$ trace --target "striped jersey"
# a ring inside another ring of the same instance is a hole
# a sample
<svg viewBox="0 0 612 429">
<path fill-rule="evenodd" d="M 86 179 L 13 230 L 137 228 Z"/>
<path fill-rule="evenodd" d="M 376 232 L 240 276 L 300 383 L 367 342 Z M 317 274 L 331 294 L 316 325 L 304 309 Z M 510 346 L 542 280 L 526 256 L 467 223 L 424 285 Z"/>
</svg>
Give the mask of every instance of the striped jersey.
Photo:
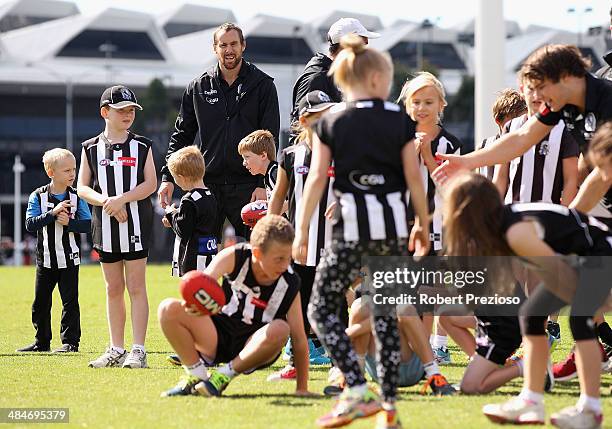
<svg viewBox="0 0 612 429">
<path fill-rule="evenodd" d="M 420 156 L 419 166 L 421 175 L 423 182 L 428 205 L 428 211 L 432 216 L 432 220 L 430 224 L 430 234 L 431 250 L 438 251 L 442 249 L 442 198 L 433 180 L 430 175 L 429 170 Z M 431 141 L 431 149 L 433 156 L 437 153 L 446 154 L 456 154 L 460 151 L 462 144 L 460 140 L 442 127 L 436 138 Z M 411 202 L 409 202 L 409 219 L 414 221 L 414 210 Z"/>
<path fill-rule="evenodd" d="M 333 226 L 333 237 L 347 242 L 381 240 L 408 237 L 407 190 L 403 169 L 401 153 L 404 146 L 414 139 L 416 125 L 399 105 L 379 99 L 368 99 L 337 104 L 329 109 L 315 125 L 315 131 L 323 144 L 330 148 L 334 164 L 335 178 L 333 185 L 335 196 L 338 202 L 340 215 Z"/>
<path fill-rule="evenodd" d="M 298 143 L 283 150 L 280 156 L 279 165 L 286 173 L 289 183 L 288 198 L 289 202 L 288 209 L 288 216 L 291 223 L 295 226 L 296 216 L 301 203 L 306 179 L 309 172 L 312 154 L 312 150 L 304 143 Z M 332 187 L 333 181 L 333 168 L 329 167 L 328 172 L 328 179 L 326 188 L 314 211 L 309 223 L 307 266 L 316 266 L 327 244 L 331 241 L 332 227 L 332 221 L 325 217 L 325 212 L 328 206 L 335 200 Z"/>
<path fill-rule="evenodd" d="M 531 147 L 527 152 L 511 161 L 509 165 L 509 184 L 505 199 L 506 204 L 514 202 L 533 202 L 542 201 L 556 204 L 560 203 L 564 184 L 563 175 L 563 159 L 579 156 L 579 148 L 577 142 L 566 129 L 563 121 L 559 121 L 553 128 L 548 136 L 535 146 Z M 527 114 L 511 120 L 509 131 L 514 131 L 522 126 L 528 119 Z"/>
<path fill-rule="evenodd" d="M 559 205 L 539 202 L 537 203 L 519 203 L 506 205 L 503 212 L 502 229 L 504 233 L 514 224 L 525 221 L 535 221 L 538 226 L 537 230 L 541 239 L 549 245 L 556 253 L 565 255 L 576 254 L 581 256 L 598 255 L 612 255 L 612 237 L 607 226 L 593 217 L 585 215 L 575 210 Z"/>
<path fill-rule="evenodd" d="M 252 253 L 250 244 L 244 243 L 234 245 L 235 257 L 235 268 L 232 272 L 224 276 L 223 285 L 224 290 L 231 289 L 232 294 L 227 303 L 220 312 L 249 325 L 262 326 L 276 319 L 285 319 L 291 305 L 299 292 L 300 286 L 299 276 L 294 272 L 291 266 L 272 285 L 262 286 L 258 284 L 253 273 L 252 262 Z"/>
<path fill-rule="evenodd" d="M 138 185 L 144 182 L 144 168 L 148 154 L 151 150 L 152 142 L 148 139 L 129 132 L 125 142 L 112 144 L 101 134 L 82 143 L 93 178 L 92 188 L 103 195 L 110 197 L 120 195 L 133 189 Z M 104 212 L 101 206 L 93 206 L 92 217 L 92 229 L 93 247 L 104 252 L 125 253 L 148 249 L 151 234 L 153 213 L 150 197 L 142 200 L 129 202 L 126 206 L 129 221 L 121 223 Z"/>
<path fill-rule="evenodd" d="M 270 161 L 267 169 L 264 175 L 264 185 L 266 192 L 268 202 L 271 200 L 271 196 L 277 180 L 278 168 L 278 162 L 274 161 Z"/>
<path fill-rule="evenodd" d="M 213 256 L 217 254 L 217 241 L 214 230 L 217 217 L 217 203 L 215 197 L 209 189 L 193 189 L 184 195 L 177 210 L 171 213 L 166 214 L 166 219 L 170 222 L 172 229 L 176 235 L 174 246 L 172 262 L 172 276 L 182 276 L 190 270 L 203 270 L 211 261 Z"/>
<path fill-rule="evenodd" d="M 484 176 L 488 178 L 489 180 L 493 180 L 495 170 L 495 166 L 486 166 L 482 167 L 479 167 L 478 172 L 479 174 Z M 498 134 L 487 138 L 483 140 L 481 144 L 476 150 L 480 150 L 485 148 L 489 146 L 497 140 L 501 136 Z"/>
<path fill-rule="evenodd" d="M 53 221 L 37 231 L 37 266 L 51 269 L 66 268 L 80 265 L 80 234 L 69 231 L 67 226 L 64 226 L 57 221 Z M 42 213 L 50 211 L 58 204 L 63 201 L 58 199 L 50 192 L 50 184 L 39 188 L 34 191 Z M 75 189 L 68 186 L 64 200 L 69 200 L 72 204 L 70 217 L 74 219 L 79 203 L 79 198 Z"/>
</svg>

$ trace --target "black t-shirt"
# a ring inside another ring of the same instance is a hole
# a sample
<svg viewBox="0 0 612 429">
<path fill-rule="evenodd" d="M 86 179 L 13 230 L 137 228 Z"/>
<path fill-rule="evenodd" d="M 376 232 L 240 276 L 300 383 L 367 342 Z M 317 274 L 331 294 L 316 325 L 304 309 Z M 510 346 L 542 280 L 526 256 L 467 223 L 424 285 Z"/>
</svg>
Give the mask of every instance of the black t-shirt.
<svg viewBox="0 0 612 429">
<path fill-rule="evenodd" d="M 504 206 L 502 225 L 502 233 L 506 233 L 510 227 L 517 223 L 525 221 L 534 221 L 539 225 L 538 230 L 541 239 L 545 242 L 557 253 L 565 255 L 576 254 L 581 256 L 598 255 L 612 255 L 612 237 L 607 227 L 599 221 L 594 218 L 563 206 L 547 203 L 519 203 Z"/>
<path fill-rule="evenodd" d="M 539 121 L 546 125 L 555 126 L 561 119 L 565 122 L 566 128 L 572 135 L 578 143 L 582 153 L 586 153 L 590 141 L 598 126 L 612 118 L 612 82 L 597 78 L 590 73 L 585 76 L 586 82 L 585 111 L 581 113 L 575 105 L 565 105 L 559 112 L 553 112 L 546 106 L 536 115 Z"/>
</svg>

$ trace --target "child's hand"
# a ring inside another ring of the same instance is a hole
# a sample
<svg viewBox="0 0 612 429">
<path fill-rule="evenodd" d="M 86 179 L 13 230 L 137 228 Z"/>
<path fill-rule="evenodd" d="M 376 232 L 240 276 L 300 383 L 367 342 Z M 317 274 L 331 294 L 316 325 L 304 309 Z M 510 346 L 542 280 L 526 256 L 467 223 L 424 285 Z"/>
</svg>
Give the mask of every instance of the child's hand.
<svg viewBox="0 0 612 429">
<path fill-rule="evenodd" d="M 164 227 L 169 228 L 171 228 L 171 224 L 170 223 L 166 217 L 162 217 L 161 221 L 164 226 Z"/>
<path fill-rule="evenodd" d="M 121 209 L 121 210 L 117 212 L 114 216 L 119 223 L 123 223 L 127 222 L 128 218 L 127 210 L 124 208 Z"/>
<path fill-rule="evenodd" d="M 64 211 L 62 211 L 57 215 L 56 220 L 59 223 L 64 226 L 67 226 L 69 222 L 70 218 L 68 214 Z"/>
<path fill-rule="evenodd" d="M 193 303 L 191 306 L 188 306 L 186 302 L 182 299 L 181 304 L 184 310 L 188 315 L 193 316 L 201 316 L 203 315 L 197 308 Z"/>
<path fill-rule="evenodd" d="M 124 210 L 124 204 L 122 196 L 115 196 L 113 197 L 108 197 L 105 202 L 103 206 L 103 210 L 110 216 L 115 216 L 119 211 Z"/>
<path fill-rule="evenodd" d="M 337 206 L 337 201 L 333 201 L 326 209 L 325 214 L 324 213 L 325 218 L 330 219 L 328 220 L 333 220 L 334 218 L 335 211 Z"/>
<path fill-rule="evenodd" d="M 166 215 L 174 212 L 177 211 L 177 208 L 174 203 L 170 205 L 167 205 L 165 208 Z"/>
<path fill-rule="evenodd" d="M 59 204 L 54 207 L 52 211 L 53 215 L 57 217 L 60 213 L 65 212 L 68 214 L 73 206 L 68 200 L 66 200 L 59 203 Z"/>
</svg>

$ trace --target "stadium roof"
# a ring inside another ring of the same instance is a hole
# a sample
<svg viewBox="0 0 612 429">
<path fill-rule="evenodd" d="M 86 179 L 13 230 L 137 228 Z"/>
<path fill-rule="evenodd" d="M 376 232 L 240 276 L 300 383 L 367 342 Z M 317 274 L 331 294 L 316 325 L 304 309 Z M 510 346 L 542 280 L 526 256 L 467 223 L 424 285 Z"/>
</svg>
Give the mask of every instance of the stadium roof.
<svg viewBox="0 0 612 429">
<path fill-rule="evenodd" d="M 164 36 L 151 15 L 125 10 L 110 8 L 92 16 L 76 15 L 12 31 L 3 35 L 2 39 L 9 54 L 26 62 L 48 60 L 53 58 L 68 57 L 83 59 L 96 59 L 105 61 L 111 59 L 172 61 L 173 57 L 166 45 Z"/>
<path fill-rule="evenodd" d="M 191 4 L 186 3 L 178 6 L 158 16 L 157 21 L 160 27 L 162 27 L 169 38 L 171 38 L 186 34 L 204 30 L 218 26 L 226 22 L 236 22 L 235 14 L 230 9 L 223 9 Z"/>
<path fill-rule="evenodd" d="M 79 10 L 76 4 L 68 1 L 50 0 L 14 0 L 0 5 L 0 32 L 5 32 L 57 19 L 79 14 Z"/>
</svg>

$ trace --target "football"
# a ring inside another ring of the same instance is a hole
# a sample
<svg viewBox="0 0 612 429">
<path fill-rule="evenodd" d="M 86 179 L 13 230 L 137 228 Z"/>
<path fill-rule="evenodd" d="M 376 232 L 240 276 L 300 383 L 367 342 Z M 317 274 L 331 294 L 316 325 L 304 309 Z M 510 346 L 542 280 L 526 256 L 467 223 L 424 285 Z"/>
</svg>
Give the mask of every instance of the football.
<svg viewBox="0 0 612 429">
<path fill-rule="evenodd" d="M 263 200 L 258 200 L 247 204 L 242 208 L 241 213 L 242 222 L 252 228 L 254 227 L 258 220 L 265 216 L 267 213 L 268 205 L 267 201 Z"/>
<path fill-rule="evenodd" d="M 200 315 L 209 315 L 218 313 L 225 304 L 225 295 L 222 289 L 219 285 L 216 280 L 200 271 L 194 270 L 185 274 L 181 279 L 179 287 L 181 295 L 184 300 L 191 311 Z"/>
</svg>

